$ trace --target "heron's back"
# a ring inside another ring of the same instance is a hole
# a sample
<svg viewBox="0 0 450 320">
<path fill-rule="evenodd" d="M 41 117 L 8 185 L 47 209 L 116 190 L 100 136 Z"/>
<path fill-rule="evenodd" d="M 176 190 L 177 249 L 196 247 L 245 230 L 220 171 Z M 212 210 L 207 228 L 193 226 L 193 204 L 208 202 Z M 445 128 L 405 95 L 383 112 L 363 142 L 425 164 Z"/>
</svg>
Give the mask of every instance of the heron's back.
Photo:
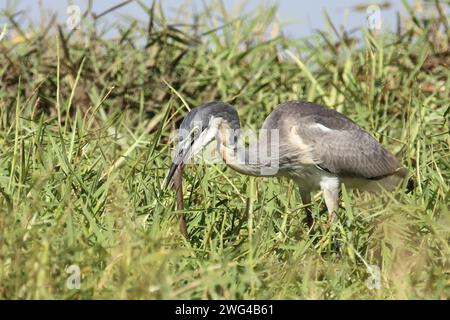
<svg viewBox="0 0 450 320">
<path fill-rule="evenodd" d="M 374 138 L 370 134 L 344 115 L 334 110 L 306 101 L 288 101 L 278 106 L 267 118 L 261 128 L 268 130 L 279 129 L 280 151 L 280 165 L 286 172 L 298 170 L 310 166 L 315 166 L 328 173 L 347 179 L 381 180 L 393 175 L 404 176 L 406 172 L 401 166 L 396 158 L 388 151 Z"/>
</svg>

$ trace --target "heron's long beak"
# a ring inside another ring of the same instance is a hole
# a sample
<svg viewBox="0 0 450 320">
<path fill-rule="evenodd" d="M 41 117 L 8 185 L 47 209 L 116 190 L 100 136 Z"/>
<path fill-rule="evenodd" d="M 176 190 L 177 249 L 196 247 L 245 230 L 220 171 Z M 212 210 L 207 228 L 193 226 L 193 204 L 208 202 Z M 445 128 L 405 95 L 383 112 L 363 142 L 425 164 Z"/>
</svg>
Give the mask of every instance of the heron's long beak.
<svg viewBox="0 0 450 320">
<path fill-rule="evenodd" d="M 168 191 L 167 190 L 172 180 L 175 173 L 178 168 L 183 166 L 183 163 L 178 163 L 180 164 L 174 163 L 173 162 L 170 168 L 169 173 L 166 179 L 164 189 L 164 190 Z"/>
<path fill-rule="evenodd" d="M 170 185 L 176 172 L 178 168 L 183 166 L 189 154 L 191 147 L 191 143 L 187 140 L 183 140 L 178 143 L 178 144 L 176 148 L 176 154 L 173 160 L 167 177 L 165 182 L 164 189 L 166 192 Z"/>
</svg>

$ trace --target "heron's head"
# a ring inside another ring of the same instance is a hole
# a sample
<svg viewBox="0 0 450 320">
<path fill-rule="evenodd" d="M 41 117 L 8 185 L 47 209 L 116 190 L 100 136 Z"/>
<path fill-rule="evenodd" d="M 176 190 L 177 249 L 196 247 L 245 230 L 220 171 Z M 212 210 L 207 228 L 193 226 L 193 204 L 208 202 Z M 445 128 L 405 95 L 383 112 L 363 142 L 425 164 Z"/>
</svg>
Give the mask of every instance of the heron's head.
<svg viewBox="0 0 450 320">
<path fill-rule="evenodd" d="M 183 120 L 178 131 L 178 142 L 175 151 L 172 164 L 166 182 L 166 189 L 169 184 L 177 168 L 190 161 L 206 147 L 210 143 L 214 140 L 221 124 L 225 122 L 231 130 L 240 130 L 239 118 L 236 109 L 230 104 L 223 102 L 211 102 L 195 108 L 190 111 Z"/>
</svg>

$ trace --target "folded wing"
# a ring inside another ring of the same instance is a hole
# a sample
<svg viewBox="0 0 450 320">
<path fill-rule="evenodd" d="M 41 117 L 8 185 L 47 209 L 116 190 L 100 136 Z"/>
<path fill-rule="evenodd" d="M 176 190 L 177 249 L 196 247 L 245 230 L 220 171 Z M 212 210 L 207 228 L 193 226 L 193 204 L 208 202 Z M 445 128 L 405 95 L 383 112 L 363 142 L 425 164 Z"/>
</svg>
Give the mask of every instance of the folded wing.
<svg viewBox="0 0 450 320">
<path fill-rule="evenodd" d="M 379 179 L 393 174 L 401 168 L 398 160 L 367 132 L 346 118 L 334 118 L 315 115 L 311 115 L 301 119 L 300 123 L 295 127 L 295 131 L 304 144 L 311 146 L 312 157 L 316 165 L 329 172 L 345 177 L 350 177 L 370 179 Z"/>
</svg>

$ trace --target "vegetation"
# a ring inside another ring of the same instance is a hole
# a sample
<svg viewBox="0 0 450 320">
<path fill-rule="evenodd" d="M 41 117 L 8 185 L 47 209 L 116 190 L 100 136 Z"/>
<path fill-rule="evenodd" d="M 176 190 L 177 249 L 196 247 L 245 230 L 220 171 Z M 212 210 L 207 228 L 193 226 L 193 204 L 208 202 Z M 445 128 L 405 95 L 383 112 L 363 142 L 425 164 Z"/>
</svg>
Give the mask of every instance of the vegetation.
<svg viewBox="0 0 450 320">
<path fill-rule="evenodd" d="M 274 7 L 265 7 L 237 17 L 229 14 L 218 0 L 201 12 L 169 21 L 156 0 L 151 6 L 138 2 L 148 14 L 148 22 L 127 19 L 105 22 L 114 8 L 102 14 L 85 11 L 78 30 L 70 30 L 51 19 L 23 31 L 12 8 L 1 8 L 9 27 L 8 36 L 0 41 L 0 297 L 4 299 L 95 299 L 99 298 L 138 299 L 357 299 L 430 298 L 445 299 L 450 297 L 450 117 L 450 62 L 448 2 L 421 2 L 426 10 L 420 15 L 411 7 L 396 31 L 377 34 L 362 28 L 356 37 L 330 24 L 330 32 L 319 31 L 307 38 L 293 39 L 284 36 Z M 409 168 L 416 185 L 413 194 L 400 189 L 392 193 L 373 194 L 343 191 L 336 229 L 340 248 L 337 252 L 332 235 L 322 231 L 328 216 L 318 193 L 312 209 L 319 226 L 309 235 L 303 222 L 304 210 L 294 183 L 284 179 L 267 179 L 242 176 L 222 164 L 185 167 L 184 193 L 189 239 L 184 239 L 179 230 L 174 191 L 163 191 L 163 182 L 171 161 L 171 135 L 189 108 L 213 100 L 228 101 L 237 107 L 244 127 L 257 129 L 276 104 L 292 99 L 303 99 L 335 107 L 373 134 Z M 72 265 L 80 267 L 80 289 L 68 287 Z"/>
</svg>

